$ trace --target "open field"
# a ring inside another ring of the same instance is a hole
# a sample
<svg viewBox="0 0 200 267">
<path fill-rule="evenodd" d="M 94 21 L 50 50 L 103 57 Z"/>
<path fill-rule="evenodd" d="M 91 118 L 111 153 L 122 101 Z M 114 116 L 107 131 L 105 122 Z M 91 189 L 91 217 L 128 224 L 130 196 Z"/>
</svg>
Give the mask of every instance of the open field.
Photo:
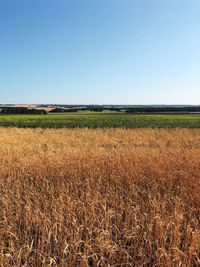
<svg viewBox="0 0 200 267">
<path fill-rule="evenodd" d="M 174 128 L 179 127 L 196 128 L 200 128 L 200 115 L 138 115 L 122 114 L 120 115 L 116 112 L 111 115 L 100 114 L 92 113 L 93 115 L 82 112 L 78 112 L 77 114 L 58 114 L 36 115 L 0 115 L 0 126 L 5 127 L 28 127 L 33 128 L 37 127 L 48 128 L 73 128 L 77 127 L 100 128 L 143 128 L 147 127 L 152 128 Z"/>
<path fill-rule="evenodd" d="M 200 266 L 200 260 L 200 130 L 194 129 L 40 129 L 0 128 L 0 266 L 125 266 Z"/>
</svg>

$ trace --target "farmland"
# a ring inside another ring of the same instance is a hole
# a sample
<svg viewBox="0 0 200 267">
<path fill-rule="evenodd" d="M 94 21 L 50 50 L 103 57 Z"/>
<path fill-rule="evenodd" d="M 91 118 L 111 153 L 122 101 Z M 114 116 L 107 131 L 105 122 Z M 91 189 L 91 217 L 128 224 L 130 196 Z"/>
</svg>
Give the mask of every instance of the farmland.
<svg viewBox="0 0 200 267">
<path fill-rule="evenodd" d="M 90 128 L 174 128 L 178 127 L 195 128 L 200 128 L 200 115 L 190 115 L 192 114 L 184 115 L 162 115 L 164 114 L 156 115 L 133 115 L 121 113 L 120 115 L 116 112 L 107 114 L 103 113 L 79 112 L 76 114 L 63 114 L 31 115 L 0 115 L 0 126 L 5 127 L 21 127 L 19 128 L 27 127 L 34 128 L 38 127 L 45 128 L 74 128 L 78 127 L 81 128 L 85 127 Z"/>
<path fill-rule="evenodd" d="M 199 266 L 200 262 L 200 191 L 200 129 L 105 129 L 45 129 L 41 128 L 29 129 L 10 128 L 0 128 L 0 266 L 7 266 L 156 266 Z M 45 127 L 51 122 L 55 126 L 82 126 L 89 121 L 88 127 L 105 126 L 116 126 L 118 119 L 122 120 L 120 126 L 127 128 L 130 122 L 132 127 L 156 126 L 156 127 L 173 125 L 193 127 L 199 126 L 199 116 L 189 116 L 131 116 L 107 115 L 98 121 L 99 115 L 91 116 L 71 115 L 17 116 L 1 116 L 0 121 L 1 125 L 7 122 L 7 126 L 34 127 L 38 125 Z"/>
</svg>

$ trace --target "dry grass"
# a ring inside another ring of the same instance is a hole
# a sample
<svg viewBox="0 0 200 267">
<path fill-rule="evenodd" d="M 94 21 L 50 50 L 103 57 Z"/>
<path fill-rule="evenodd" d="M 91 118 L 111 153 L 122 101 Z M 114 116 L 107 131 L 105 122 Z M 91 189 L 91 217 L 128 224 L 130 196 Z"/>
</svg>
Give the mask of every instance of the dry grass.
<svg viewBox="0 0 200 267">
<path fill-rule="evenodd" d="M 121 266 L 200 266 L 200 134 L 200 130 L 177 129 L 165 130 L 141 129 L 133 130 L 111 129 L 104 130 L 72 129 L 66 129 L 56 130 L 1 128 L 0 133 L 0 266 Z"/>
</svg>

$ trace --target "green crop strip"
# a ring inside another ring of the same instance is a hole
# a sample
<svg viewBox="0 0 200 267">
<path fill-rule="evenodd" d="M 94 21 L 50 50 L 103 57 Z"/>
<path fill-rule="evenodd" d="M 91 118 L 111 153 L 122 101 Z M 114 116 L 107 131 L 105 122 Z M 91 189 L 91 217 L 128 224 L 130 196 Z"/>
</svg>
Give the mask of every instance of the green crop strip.
<svg viewBox="0 0 200 267">
<path fill-rule="evenodd" d="M 39 127 L 44 128 L 73 128 L 77 127 L 84 128 L 82 127 L 95 128 L 174 128 L 178 127 L 195 128 L 200 128 L 200 115 L 126 115 L 122 114 L 120 115 L 116 114 L 110 115 L 99 114 L 93 115 L 88 114 L 84 115 L 80 114 L 49 114 L 47 115 L 0 115 L 0 127 L 17 127 L 24 128 L 28 127 L 33 128 Z"/>
</svg>

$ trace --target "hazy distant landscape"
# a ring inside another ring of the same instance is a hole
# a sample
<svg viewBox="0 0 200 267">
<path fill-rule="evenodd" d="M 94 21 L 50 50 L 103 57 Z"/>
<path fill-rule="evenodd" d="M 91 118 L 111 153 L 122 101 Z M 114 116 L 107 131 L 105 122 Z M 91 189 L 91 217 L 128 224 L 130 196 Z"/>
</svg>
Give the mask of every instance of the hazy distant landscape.
<svg viewBox="0 0 200 267">
<path fill-rule="evenodd" d="M 90 128 L 174 128 L 178 127 L 195 128 L 200 128 L 200 107 L 198 106 L 140 106 L 102 106 L 98 105 L 82 106 L 58 105 L 44 105 L 40 106 L 32 105 L 24 105 L 20 107 L 12 105 L 13 106 L 0 106 L 0 126 L 4 127 L 37 128 L 35 127 L 48 128 L 81 128 L 85 127 Z"/>
</svg>

